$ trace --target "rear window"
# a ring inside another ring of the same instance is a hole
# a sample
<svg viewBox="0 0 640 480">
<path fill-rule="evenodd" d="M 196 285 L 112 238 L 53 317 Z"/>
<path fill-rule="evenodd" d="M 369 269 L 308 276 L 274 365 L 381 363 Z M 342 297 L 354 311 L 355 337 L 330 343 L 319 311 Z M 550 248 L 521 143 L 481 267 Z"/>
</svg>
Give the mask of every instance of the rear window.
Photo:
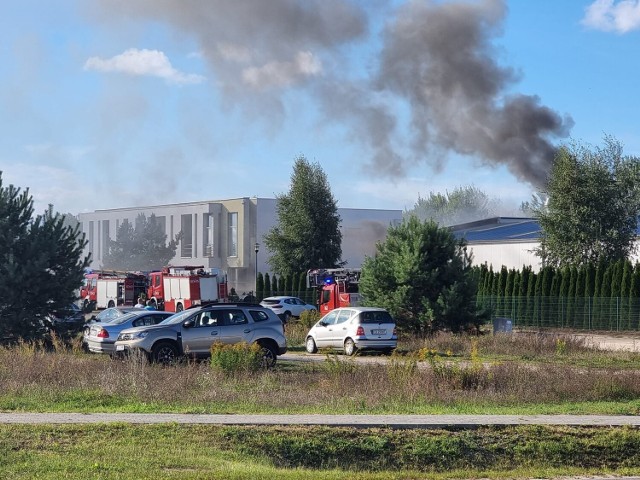
<svg viewBox="0 0 640 480">
<path fill-rule="evenodd" d="M 264 301 L 263 299 L 263 303 L 271 305 L 273 305 L 281 303 L 281 301 L 279 300 L 269 300 L 265 299 Z"/>
<path fill-rule="evenodd" d="M 368 311 L 364 312 L 361 312 L 359 316 L 359 322 L 363 324 L 372 323 L 394 323 L 394 322 L 390 314 L 386 311 Z"/>
</svg>

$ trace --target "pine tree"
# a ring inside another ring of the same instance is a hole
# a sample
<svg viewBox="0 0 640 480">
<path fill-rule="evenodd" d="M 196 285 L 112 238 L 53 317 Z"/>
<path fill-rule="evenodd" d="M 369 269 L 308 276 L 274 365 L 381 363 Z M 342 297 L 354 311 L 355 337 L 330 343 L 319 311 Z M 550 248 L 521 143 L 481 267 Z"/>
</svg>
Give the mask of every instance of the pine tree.
<svg viewBox="0 0 640 480">
<path fill-rule="evenodd" d="M 295 296 L 294 288 L 293 283 L 294 273 L 292 272 L 286 276 L 285 287 L 285 294 L 288 295 Z"/>
<path fill-rule="evenodd" d="M 272 288 L 271 279 L 269 274 L 267 271 L 264 276 L 264 291 L 262 297 L 265 298 L 272 296 Z"/>
<path fill-rule="evenodd" d="M 180 233 L 167 244 L 167 236 L 162 225 L 153 213 L 148 219 L 145 214 L 139 214 L 135 221 L 135 226 L 125 220 L 116 231 L 116 240 L 109 240 L 108 251 L 103 257 L 103 267 L 116 270 L 145 271 L 152 271 L 166 266 L 175 255 L 178 244 L 182 237 Z"/>
<path fill-rule="evenodd" d="M 303 301 L 307 302 L 309 301 L 306 294 L 306 283 L 307 273 L 305 272 L 301 272 L 298 274 L 297 293 L 298 291 L 297 296 L 303 300 Z"/>
<path fill-rule="evenodd" d="M 0 338 L 13 339 L 38 340 L 43 338 L 49 325 L 43 325 L 42 319 L 55 312 L 68 310 L 71 304 L 77 300 L 77 290 L 82 285 L 84 270 L 89 265 L 89 258 L 82 255 L 86 242 L 78 227 L 65 226 L 65 217 L 53 212 L 52 205 L 45 214 L 34 216 L 33 201 L 28 189 L 23 191 L 12 185 L 4 188 L 0 171 Z"/>
<path fill-rule="evenodd" d="M 341 220 L 337 208 L 337 204 L 331 192 L 326 175 L 318 163 L 310 163 L 305 157 L 301 156 L 295 160 L 289 193 L 277 196 L 277 206 L 278 224 L 265 235 L 264 240 L 267 247 L 272 254 L 268 263 L 278 275 L 285 275 L 313 268 L 330 268 L 342 265 L 341 259 L 342 253 L 341 247 L 342 235 L 340 229 Z"/>
<path fill-rule="evenodd" d="M 479 312 L 474 298 L 477 288 L 472 277 L 470 260 L 464 248 L 465 244 L 455 238 L 450 230 L 433 222 L 421 222 L 414 216 L 409 216 L 400 225 L 389 227 L 385 242 L 377 244 L 375 256 L 366 258 L 362 268 L 359 287 L 365 304 L 386 308 L 398 322 L 399 328 L 423 334 L 439 331 L 446 328 L 456 333 L 471 328 L 476 329 L 488 318 L 483 312 Z"/>
<path fill-rule="evenodd" d="M 264 292 L 264 278 L 262 272 L 258 272 L 258 274 L 256 280 L 256 290 L 255 295 L 258 302 L 262 300 L 264 297 L 263 298 Z"/>
</svg>

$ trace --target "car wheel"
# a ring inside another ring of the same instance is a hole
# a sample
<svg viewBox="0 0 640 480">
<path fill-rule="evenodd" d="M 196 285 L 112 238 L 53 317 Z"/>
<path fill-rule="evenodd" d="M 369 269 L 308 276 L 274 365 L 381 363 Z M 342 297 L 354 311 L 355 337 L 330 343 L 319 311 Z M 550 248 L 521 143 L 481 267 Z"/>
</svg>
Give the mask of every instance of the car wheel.
<svg viewBox="0 0 640 480">
<path fill-rule="evenodd" d="M 85 299 L 83 303 L 83 312 L 88 313 L 90 313 L 91 312 L 90 307 L 90 301 L 87 299 Z"/>
<path fill-rule="evenodd" d="M 290 321 L 291 317 L 292 316 L 290 311 L 285 311 L 283 315 L 283 319 L 284 323 L 288 323 Z"/>
<path fill-rule="evenodd" d="M 344 343 L 344 353 L 349 356 L 351 356 L 355 354 L 357 350 L 355 343 L 351 338 L 347 338 Z"/>
<path fill-rule="evenodd" d="M 177 348 L 172 344 L 167 342 L 163 342 L 154 346 L 151 353 L 151 360 L 155 363 L 166 365 L 174 364 L 177 360 L 178 354 Z"/>
<path fill-rule="evenodd" d="M 306 340 L 306 351 L 311 354 L 317 353 L 318 350 L 315 342 L 313 338 L 314 337 L 309 336 Z"/>
<path fill-rule="evenodd" d="M 275 366 L 277 359 L 277 353 L 272 345 L 268 344 L 259 344 L 261 348 L 260 354 L 261 356 L 261 366 L 264 368 L 271 368 Z"/>
<path fill-rule="evenodd" d="M 182 304 L 180 303 L 178 303 L 176 307 L 176 312 L 178 313 L 183 311 L 184 309 Z"/>
<path fill-rule="evenodd" d="M 158 308 L 158 306 L 155 298 L 149 300 L 149 305 L 155 309 L 157 310 Z"/>
<path fill-rule="evenodd" d="M 112 299 L 110 302 L 109 300 L 108 307 L 109 308 L 113 308 L 115 307 L 115 303 Z"/>
</svg>

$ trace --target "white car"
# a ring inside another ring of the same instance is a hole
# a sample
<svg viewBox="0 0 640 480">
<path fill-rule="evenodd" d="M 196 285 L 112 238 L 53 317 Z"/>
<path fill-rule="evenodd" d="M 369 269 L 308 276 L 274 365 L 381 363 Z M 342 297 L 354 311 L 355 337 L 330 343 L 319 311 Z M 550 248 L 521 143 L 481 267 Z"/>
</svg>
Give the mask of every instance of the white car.
<svg viewBox="0 0 640 480">
<path fill-rule="evenodd" d="M 315 306 L 311 305 L 296 297 L 290 296 L 271 296 L 263 299 L 260 305 L 264 307 L 269 308 L 275 312 L 285 323 L 289 321 L 291 317 L 300 317 L 303 311 L 312 310 L 316 310 Z"/>
<path fill-rule="evenodd" d="M 346 355 L 353 355 L 356 351 L 368 349 L 389 353 L 397 347 L 397 334 L 395 321 L 385 309 L 373 307 L 345 307 L 332 310 L 319 320 L 309 331 L 306 337 L 306 352 L 315 354 L 319 348 L 329 348 L 342 349 Z"/>
</svg>

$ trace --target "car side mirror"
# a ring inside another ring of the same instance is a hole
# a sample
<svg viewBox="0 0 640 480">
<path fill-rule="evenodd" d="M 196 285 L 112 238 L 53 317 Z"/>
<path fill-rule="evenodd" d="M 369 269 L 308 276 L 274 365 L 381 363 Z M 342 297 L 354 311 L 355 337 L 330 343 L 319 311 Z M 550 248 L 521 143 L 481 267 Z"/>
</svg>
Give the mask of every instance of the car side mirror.
<svg viewBox="0 0 640 480">
<path fill-rule="evenodd" d="M 90 317 L 90 321 L 95 321 L 97 317 L 96 316 L 95 314 Z"/>
<path fill-rule="evenodd" d="M 318 324 L 321 326 L 326 327 L 327 325 L 324 321 L 320 321 Z"/>
<path fill-rule="evenodd" d="M 191 328 L 195 326 L 195 322 L 193 319 L 189 319 L 189 320 L 184 321 L 182 325 L 183 325 L 184 328 Z"/>
</svg>

